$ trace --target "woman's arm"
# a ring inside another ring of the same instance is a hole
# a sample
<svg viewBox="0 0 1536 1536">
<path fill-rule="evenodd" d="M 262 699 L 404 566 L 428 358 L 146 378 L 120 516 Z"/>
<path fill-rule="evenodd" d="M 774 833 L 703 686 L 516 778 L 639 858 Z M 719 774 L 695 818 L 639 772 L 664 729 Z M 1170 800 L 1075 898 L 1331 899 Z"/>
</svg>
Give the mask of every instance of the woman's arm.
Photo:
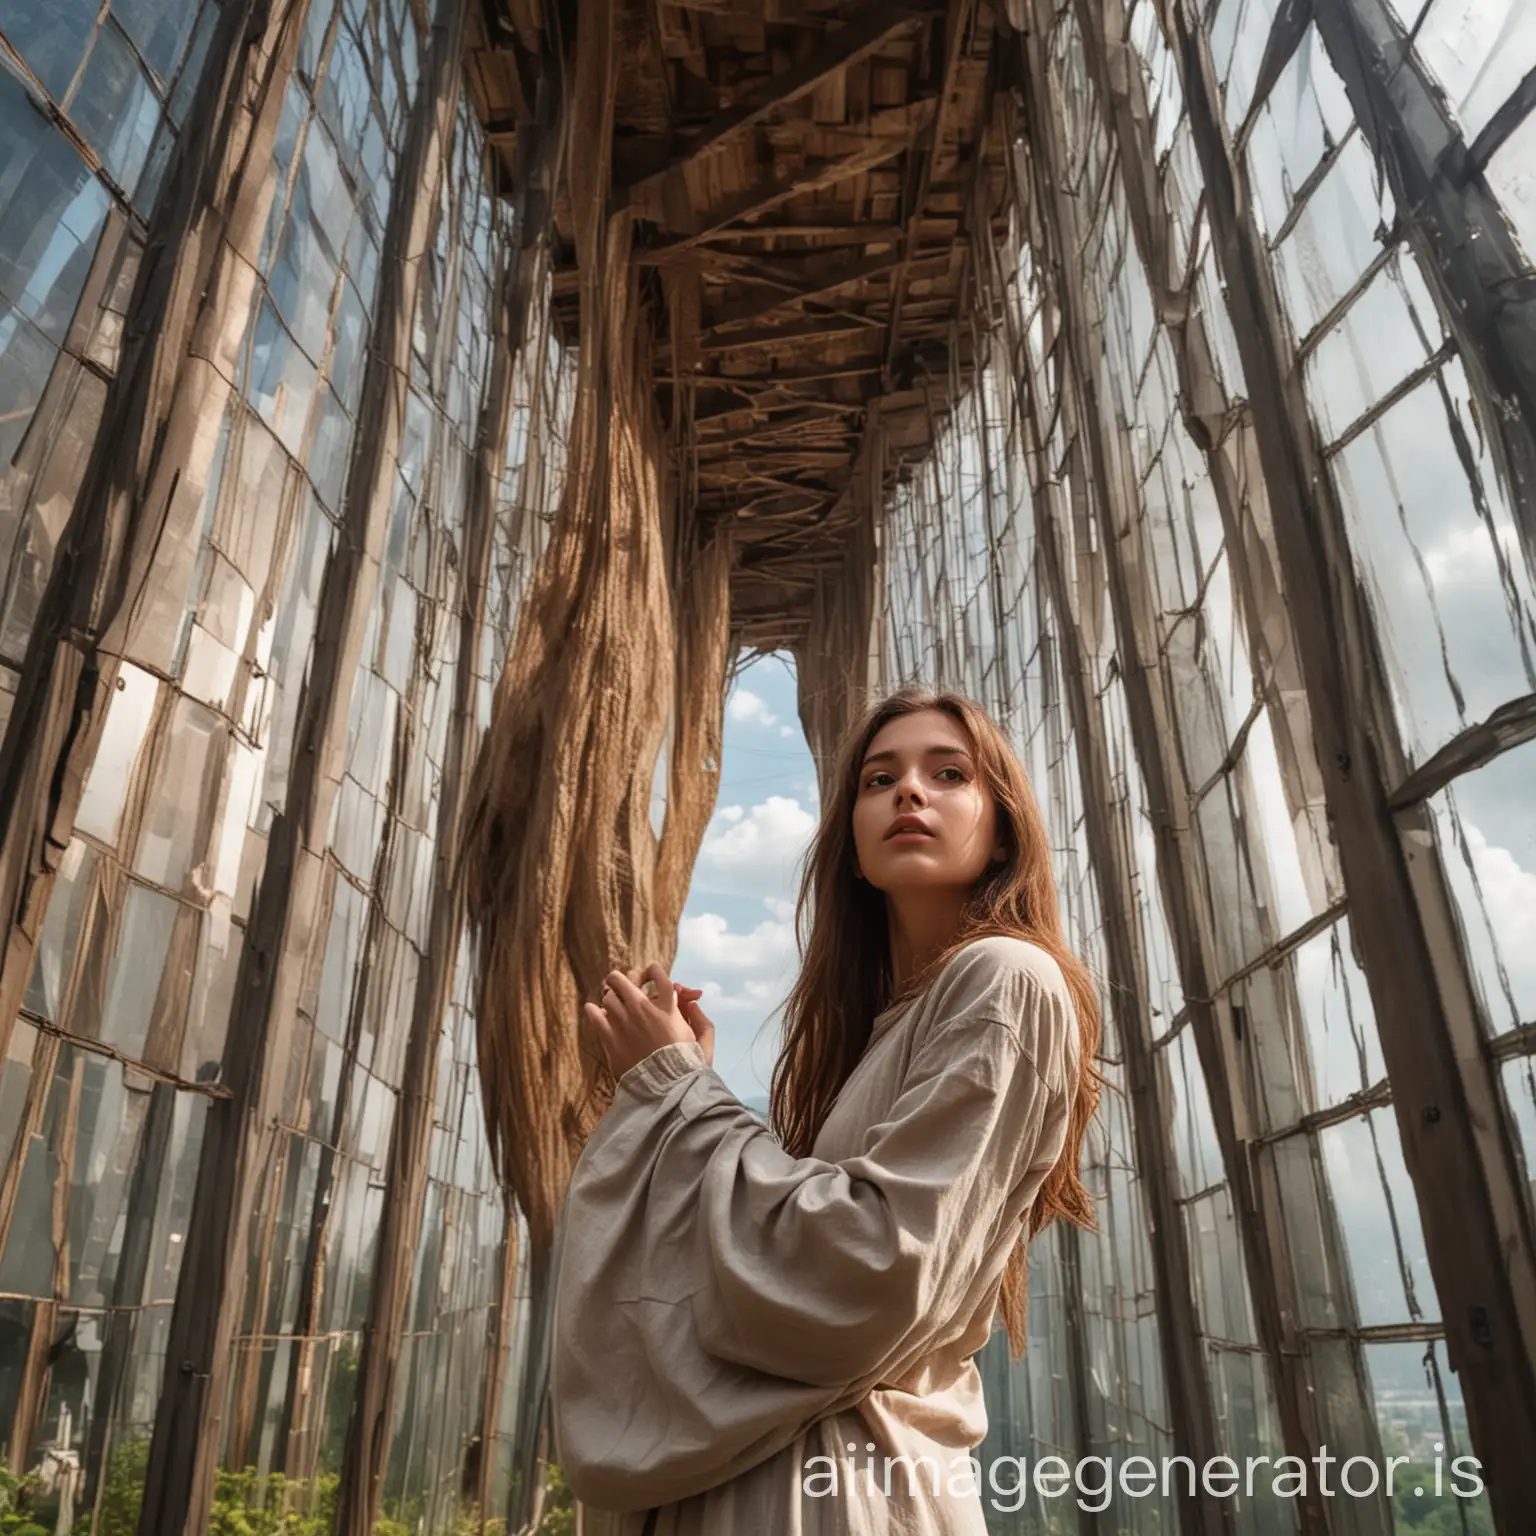
<svg viewBox="0 0 1536 1536">
<path fill-rule="evenodd" d="M 653 1052 L 624 1075 L 616 1102 L 583 1152 L 568 1196 L 556 1307 L 554 1385 L 557 1438 L 572 1487 L 589 1502 L 612 1509 L 668 1501 L 725 1480 L 789 1442 L 803 1426 L 904 1372 L 970 1321 L 964 1304 L 1005 1260 L 1018 1228 L 1002 1231 L 1005 1206 L 1036 1164 L 1054 1162 L 1065 1132 L 1064 1044 L 1074 1025 L 1070 1000 L 1053 966 L 1018 965 L 1015 951 L 994 947 L 968 958 L 910 1063 L 896 1102 L 857 1156 L 838 1163 L 789 1156 L 704 1063 L 698 1045 L 678 1042 Z"/>
</svg>

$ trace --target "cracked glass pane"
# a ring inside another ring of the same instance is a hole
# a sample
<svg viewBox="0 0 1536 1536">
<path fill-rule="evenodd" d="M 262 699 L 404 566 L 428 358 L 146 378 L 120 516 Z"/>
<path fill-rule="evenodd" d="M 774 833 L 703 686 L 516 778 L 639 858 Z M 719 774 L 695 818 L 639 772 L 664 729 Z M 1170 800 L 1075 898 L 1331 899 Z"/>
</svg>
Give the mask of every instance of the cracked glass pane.
<svg viewBox="0 0 1536 1536">
<path fill-rule="evenodd" d="M 1475 447 L 1464 371 L 1455 359 L 1400 399 L 1334 458 L 1335 474 L 1352 533 L 1355 556 L 1367 581 L 1410 759 L 1419 762 L 1512 697 L 1536 690 L 1536 593 L 1508 504 L 1486 454 Z"/>
<path fill-rule="evenodd" d="M 1314 1107 L 1330 1108 L 1385 1081 L 1386 1075 L 1365 978 L 1353 957 L 1347 917 L 1307 940 L 1295 950 L 1294 976 L 1307 1035 Z"/>
<path fill-rule="evenodd" d="M 1536 779 L 1536 743 L 1527 743 L 1460 777 L 1428 801 L 1461 933 L 1486 1019 L 1496 1034 L 1536 1020 L 1536 809 L 1529 788 Z"/>
<path fill-rule="evenodd" d="M 1489 162 L 1485 174 L 1489 186 L 1520 243 L 1528 262 L 1536 261 L 1536 186 L 1536 112 L 1528 115 Z"/>
<path fill-rule="evenodd" d="M 1329 1172 L 1339 1223 L 1349 1257 L 1360 1325 L 1367 1326 L 1439 1320 L 1439 1309 L 1425 1251 L 1417 1204 L 1404 1163 L 1395 1112 L 1387 1107 L 1323 1129 L 1317 1136 Z"/>
<path fill-rule="evenodd" d="M 1475 138 L 1520 84 L 1536 55 L 1536 14 L 1524 0 L 1432 0 L 1415 36 L 1415 49 L 1446 94 L 1469 141 Z"/>
</svg>

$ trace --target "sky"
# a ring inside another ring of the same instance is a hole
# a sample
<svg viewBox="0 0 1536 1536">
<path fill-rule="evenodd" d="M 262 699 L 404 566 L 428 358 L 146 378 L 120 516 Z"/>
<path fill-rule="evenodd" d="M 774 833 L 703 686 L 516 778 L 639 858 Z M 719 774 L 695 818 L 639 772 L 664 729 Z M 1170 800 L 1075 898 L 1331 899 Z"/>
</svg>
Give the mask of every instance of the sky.
<svg viewBox="0 0 1536 1536">
<path fill-rule="evenodd" d="M 798 970 L 792 915 L 803 862 L 820 811 L 814 765 L 799 721 L 794 670 L 787 655 L 759 657 L 737 675 L 727 698 L 720 785 L 716 808 L 701 847 L 680 926 L 672 978 L 704 990 L 700 1005 L 716 1026 L 715 1070 L 743 1101 L 766 1101 L 772 1067 L 780 1046 L 781 1008 Z"/>
</svg>

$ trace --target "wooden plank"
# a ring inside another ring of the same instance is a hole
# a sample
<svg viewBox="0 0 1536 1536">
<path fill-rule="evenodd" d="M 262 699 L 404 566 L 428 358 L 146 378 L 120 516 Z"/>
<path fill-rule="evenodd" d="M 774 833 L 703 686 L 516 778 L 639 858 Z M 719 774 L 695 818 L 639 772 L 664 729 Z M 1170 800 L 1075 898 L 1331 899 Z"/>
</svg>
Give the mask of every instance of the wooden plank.
<svg viewBox="0 0 1536 1536">
<path fill-rule="evenodd" d="M 939 106 L 928 141 L 919 152 L 920 160 L 917 186 L 905 220 L 904 252 L 902 266 L 893 286 L 892 310 L 887 335 L 885 381 L 889 386 L 893 362 L 900 339 L 902 308 L 932 180 L 932 176 L 949 118 L 950 103 L 954 96 L 962 44 L 970 16 L 972 0 L 950 0 L 946 23 L 946 59 L 940 91 Z"/>
<path fill-rule="evenodd" d="M 711 354 L 794 345 L 806 342 L 824 343 L 837 338 L 863 335 L 876 327 L 857 319 L 834 319 L 813 321 L 794 326 L 761 328 L 757 330 L 732 333 L 713 339 L 701 338 L 700 351 Z"/>
<path fill-rule="evenodd" d="M 724 334 L 729 327 L 759 319 L 780 309 L 821 298 L 889 271 L 902 259 L 900 253 L 894 249 L 857 261 L 840 263 L 836 269 L 823 269 L 821 276 L 810 276 L 789 291 L 766 297 L 752 298 L 727 307 L 712 318 L 706 337 Z M 929 253 L 925 261 L 949 260 L 950 251 L 946 247 L 941 253 Z"/>
<path fill-rule="evenodd" d="M 670 163 L 633 184 L 638 186 L 686 166 L 755 124 L 770 112 L 815 89 L 823 80 L 878 49 L 889 37 L 934 13 L 934 7 L 902 0 L 882 0 L 860 12 L 848 23 L 827 38 L 799 64 L 747 87 L 737 102 L 721 112 L 685 145 Z"/>
<path fill-rule="evenodd" d="M 665 208 L 651 213 L 663 227 L 678 228 L 678 238 L 652 251 L 686 249 L 713 233 L 756 216 L 800 196 L 826 189 L 903 154 L 907 147 L 906 138 L 880 134 L 860 150 L 785 174 L 767 176 L 711 208 L 689 211 L 688 215 L 671 225 Z M 935 103 L 930 99 L 913 104 L 910 116 L 916 128 L 935 111 Z"/>
</svg>

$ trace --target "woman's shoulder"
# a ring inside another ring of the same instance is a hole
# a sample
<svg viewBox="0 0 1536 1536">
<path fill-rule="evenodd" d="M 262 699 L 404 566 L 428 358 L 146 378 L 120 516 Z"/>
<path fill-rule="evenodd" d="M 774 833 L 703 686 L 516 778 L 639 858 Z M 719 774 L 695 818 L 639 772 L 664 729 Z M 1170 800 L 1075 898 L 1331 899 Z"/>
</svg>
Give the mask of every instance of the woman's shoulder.
<svg viewBox="0 0 1536 1536">
<path fill-rule="evenodd" d="M 971 987 L 994 987 L 1011 983 L 1021 991 L 1036 989 L 1054 996 L 1070 996 L 1065 976 L 1056 958 L 1040 944 L 1019 935 L 995 932 L 971 940 L 953 955 L 941 974 L 941 979 Z"/>
<path fill-rule="evenodd" d="M 974 1027 L 1001 1028 L 1048 1081 L 1059 1084 L 1071 1080 L 1076 1032 L 1076 1005 L 1061 966 L 1049 950 L 1026 938 L 1009 934 L 991 934 L 975 939 L 959 950 L 937 980 L 930 1029 L 938 1034 Z"/>
</svg>

